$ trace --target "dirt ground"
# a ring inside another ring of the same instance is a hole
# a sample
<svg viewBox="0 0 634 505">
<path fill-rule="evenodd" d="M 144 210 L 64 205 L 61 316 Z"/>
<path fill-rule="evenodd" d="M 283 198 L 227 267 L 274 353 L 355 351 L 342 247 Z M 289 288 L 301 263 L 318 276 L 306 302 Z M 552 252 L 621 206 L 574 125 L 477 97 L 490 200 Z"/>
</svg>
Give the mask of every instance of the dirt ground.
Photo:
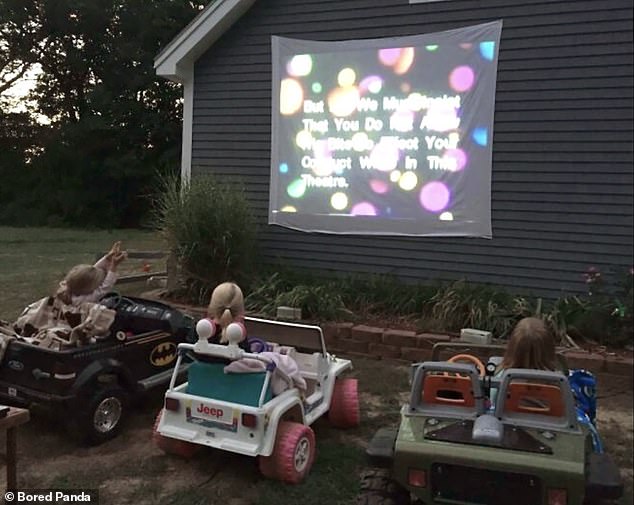
<svg viewBox="0 0 634 505">
<path fill-rule="evenodd" d="M 142 504 L 169 504 L 220 503 L 224 505 L 251 505 L 260 504 L 267 489 L 253 459 L 206 449 L 189 462 L 165 455 L 151 444 L 151 432 L 154 419 L 162 403 L 162 391 L 155 391 L 136 405 L 121 435 L 112 441 L 96 447 L 79 447 L 69 439 L 63 428 L 41 413 L 35 411 L 30 422 L 19 428 L 18 445 L 18 476 L 20 489 L 69 488 L 99 489 L 101 505 Z M 325 420 L 319 420 L 314 427 L 317 437 L 318 452 L 326 445 L 337 446 L 363 447 L 377 427 L 394 422 L 398 417 L 399 406 L 407 399 L 408 367 L 388 362 L 354 358 L 354 375 L 358 377 L 362 412 L 362 423 L 358 429 L 342 432 L 332 429 Z M 599 427 L 607 446 L 620 467 L 627 489 L 619 505 L 632 505 L 632 483 L 633 399 L 631 378 L 603 375 L 599 378 Z M 305 502 L 293 495 L 282 492 L 274 502 L 278 505 L 295 505 L 299 503 L 353 503 L 353 497 L 344 501 L 334 496 L 323 496 L 316 501 Z M 320 470 L 316 465 L 308 479 L 318 479 Z M 0 488 L 6 487 L 4 469 L 0 469 Z M 363 465 L 360 459 L 351 473 L 360 473 Z M 0 443 L 4 448 L 4 434 L 1 434 Z M 349 475 L 353 482 L 357 475 Z"/>
</svg>

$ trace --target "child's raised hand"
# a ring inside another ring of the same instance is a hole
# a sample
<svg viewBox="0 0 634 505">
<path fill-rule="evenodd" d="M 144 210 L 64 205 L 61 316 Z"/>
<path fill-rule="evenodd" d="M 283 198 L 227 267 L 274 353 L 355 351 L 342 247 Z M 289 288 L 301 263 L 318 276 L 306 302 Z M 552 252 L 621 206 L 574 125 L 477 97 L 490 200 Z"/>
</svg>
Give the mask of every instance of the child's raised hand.
<svg viewBox="0 0 634 505">
<path fill-rule="evenodd" d="M 120 251 L 115 254 L 112 259 L 112 263 L 115 268 L 119 263 L 120 263 L 127 258 L 128 254 L 127 251 Z"/>
<path fill-rule="evenodd" d="M 113 260 L 117 255 L 121 254 L 121 241 L 118 241 L 114 242 L 110 250 L 107 254 L 106 256 L 109 260 Z"/>
</svg>

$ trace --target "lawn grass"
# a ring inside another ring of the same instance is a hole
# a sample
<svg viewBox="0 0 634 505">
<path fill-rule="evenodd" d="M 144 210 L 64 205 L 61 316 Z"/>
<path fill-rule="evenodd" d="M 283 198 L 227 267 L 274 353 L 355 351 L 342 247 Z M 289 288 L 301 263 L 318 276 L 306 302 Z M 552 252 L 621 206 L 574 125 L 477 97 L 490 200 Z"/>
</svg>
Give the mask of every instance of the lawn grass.
<svg viewBox="0 0 634 505">
<path fill-rule="evenodd" d="M 13 321 L 27 304 L 53 293 L 58 283 L 72 266 L 79 263 L 93 263 L 97 253 L 107 251 L 115 240 L 122 240 L 124 248 L 131 250 L 162 250 L 166 247 L 157 232 L 136 230 L 83 230 L 44 228 L 24 228 L 0 227 L 0 285 L 2 289 L 0 296 L 0 319 Z M 139 261 L 129 260 L 120 266 L 122 273 L 140 272 L 143 266 Z M 116 288 L 122 291 L 138 289 L 138 285 L 131 284 Z M 152 265 L 153 269 L 160 270 L 165 267 Z"/>
</svg>

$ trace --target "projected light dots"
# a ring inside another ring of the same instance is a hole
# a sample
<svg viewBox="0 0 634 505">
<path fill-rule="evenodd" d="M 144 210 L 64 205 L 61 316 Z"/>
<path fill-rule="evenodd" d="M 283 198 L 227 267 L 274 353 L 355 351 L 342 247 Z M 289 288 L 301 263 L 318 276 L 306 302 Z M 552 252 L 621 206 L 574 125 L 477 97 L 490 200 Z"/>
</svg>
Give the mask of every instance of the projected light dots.
<svg viewBox="0 0 634 505">
<path fill-rule="evenodd" d="M 407 171 L 403 173 L 399 179 L 398 184 L 401 189 L 405 191 L 411 191 L 417 186 L 418 182 L 418 178 L 415 172 L 411 171 Z"/>
<path fill-rule="evenodd" d="M 306 185 L 303 179 L 296 179 L 290 183 L 287 188 L 287 192 L 290 197 L 295 198 L 299 198 L 303 197 L 306 191 Z"/>
<path fill-rule="evenodd" d="M 368 152 L 372 169 L 385 173 L 383 181 L 378 175 L 367 182 L 374 195 L 384 195 L 395 189 L 412 193 L 425 211 L 436 214 L 439 221 L 454 221 L 454 214 L 448 210 L 452 199 L 452 190 L 445 182 L 422 180 L 415 170 L 397 170 L 403 152 L 392 143 L 372 140 L 366 132 L 358 131 L 350 136 L 352 150 L 358 153 Z M 457 133 L 460 123 L 460 105 L 440 101 L 431 104 L 406 81 L 401 83 L 400 90 L 407 98 L 407 105 L 392 112 L 389 121 L 391 131 L 405 133 L 412 132 L 420 112 L 426 129 L 447 135 L 448 146 L 441 155 L 446 162 L 441 165 L 450 171 L 459 171 L 468 166 L 469 157 L 465 151 L 457 146 L 462 136 Z M 346 67 L 340 69 L 336 77 L 336 87 L 329 90 L 313 78 L 305 81 L 306 90 L 316 95 L 325 94 L 326 105 L 333 116 L 344 118 L 357 113 L 362 95 L 371 94 L 378 95 L 384 91 L 385 80 L 379 75 L 358 76 L 354 68 Z M 300 79 L 311 75 L 314 63 L 312 55 L 296 55 L 287 62 L 286 70 L 289 77 L 281 81 L 280 100 L 280 112 L 284 115 L 291 115 L 301 111 L 306 94 Z M 311 165 L 303 167 L 318 176 L 339 175 L 343 170 L 336 170 L 331 153 L 326 148 L 326 143 L 313 137 L 314 132 L 302 130 L 296 134 L 295 143 L 302 151 L 313 151 Z M 413 47 L 380 49 L 377 53 L 379 62 L 397 75 L 404 75 L 412 68 L 416 54 Z M 340 191 L 329 196 L 330 207 L 338 212 L 347 212 L 355 216 L 376 216 L 384 213 L 370 201 L 352 202 L 353 196 Z M 476 84 L 476 73 L 470 65 L 461 65 L 452 69 L 447 78 L 450 89 L 457 93 L 469 92 Z M 492 40 L 476 44 L 459 44 L 462 49 L 478 51 L 481 58 L 488 61 L 495 60 L 496 45 Z M 487 127 L 479 125 L 466 134 L 476 146 L 485 147 L 490 144 L 490 133 Z M 296 178 L 289 183 L 285 192 L 293 199 L 301 199 L 309 190 L 303 178 Z M 433 44 L 420 49 L 421 53 L 439 53 L 440 46 Z M 288 164 L 280 163 L 279 173 L 288 174 L 290 170 Z M 286 205 L 281 212 L 296 212 L 294 205 Z"/>
<path fill-rule="evenodd" d="M 373 191 L 377 194 L 385 194 L 389 191 L 389 187 L 387 183 L 383 181 L 375 179 L 370 180 L 370 186 L 372 190 Z"/>
<path fill-rule="evenodd" d="M 414 48 L 410 47 L 404 48 L 394 48 L 380 49 L 378 52 L 378 60 L 384 65 L 392 68 L 395 74 L 399 75 L 403 75 L 409 70 L 413 63 L 415 54 Z"/>
<path fill-rule="evenodd" d="M 332 195 L 330 201 L 331 206 L 336 210 L 341 211 L 348 207 L 348 197 L 345 193 L 337 192 Z"/>
<path fill-rule="evenodd" d="M 451 88 L 458 92 L 464 92 L 469 90 L 473 85 L 475 81 L 475 74 L 472 68 L 468 66 L 460 66 L 451 71 L 449 78 L 449 84 Z"/>
<path fill-rule="evenodd" d="M 443 211 L 448 206 L 450 199 L 450 191 L 444 183 L 437 181 L 433 181 L 424 185 L 420 193 L 419 198 L 421 205 L 427 210 L 435 213 Z"/>
<path fill-rule="evenodd" d="M 307 130 L 300 130 L 297 134 L 295 140 L 296 144 L 300 149 L 305 151 L 310 150 L 313 146 L 315 141 L 311 133 Z"/>
<path fill-rule="evenodd" d="M 446 160 L 451 160 L 451 171 L 459 171 L 463 169 L 466 165 L 468 160 L 467 154 L 463 150 L 459 148 L 445 150 L 443 157 Z"/>
<path fill-rule="evenodd" d="M 283 115 L 291 115 L 299 111 L 302 107 L 304 96 L 304 92 L 300 83 L 294 79 L 287 78 L 281 81 L 280 92 L 280 113 Z"/>
<path fill-rule="evenodd" d="M 337 79 L 338 83 L 340 87 L 348 87 L 353 86 L 356 80 L 356 74 L 353 69 L 349 68 L 343 68 L 339 73 Z"/>
<path fill-rule="evenodd" d="M 338 117 L 347 117 L 356 111 L 360 96 L 359 90 L 354 86 L 348 86 L 346 87 L 340 87 L 336 88 L 330 92 L 327 98 L 328 108 L 332 114 Z"/>
<path fill-rule="evenodd" d="M 338 87 L 330 91 L 327 98 L 329 112 L 338 117 L 347 117 L 356 111 L 358 103 L 360 99 L 360 90 L 354 85 L 357 77 L 353 69 L 347 67 L 340 70 L 337 76 Z"/>
<path fill-rule="evenodd" d="M 287 73 L 294 77 L 303 77 L 309 75 L 312 70 L 312 57 L 307 54 L 294 56 L 287 64 Z"/>
<path fill-rule="evenodd" d="M 472 132 L 472 138 L 474 142 L 478 145 L 483 147 L 487 146 L 488 142 L 488 129 L 485 127 L 476 127 Z"/>
<path fill-rule="evenodd" d="M 372 75 L 364 78 L 359 84 L 359 89 L 361 93 L 368 91 L 373 94 L 377 94 L 381 92 L 383 85 L 383 80 L 380 76 Z"/>
<path fill-rule="evenodd" d="M 479 47 L 481 56 L 486 60 L 493 61 L 495 56 L 495 41 L 486 41 L 480 43 Z"/>
<path fill-rule="evenodd" d="M 376 208 L 369 202 L 361 202 L 354 205 L 351 210 L 350 214 L 358 216 L 376 216 L 377 212 Z"/>
</svg>

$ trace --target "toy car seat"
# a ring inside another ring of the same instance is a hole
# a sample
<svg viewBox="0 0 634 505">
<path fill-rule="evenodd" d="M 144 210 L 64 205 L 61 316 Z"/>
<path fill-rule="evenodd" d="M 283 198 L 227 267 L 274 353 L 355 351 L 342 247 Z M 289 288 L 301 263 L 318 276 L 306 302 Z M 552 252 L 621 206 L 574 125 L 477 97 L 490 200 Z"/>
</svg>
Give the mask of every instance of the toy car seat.
<svg viewBox="0 0 634 505">
<path fill-rule="evenodd" d="M 521 421 L 521 425 L 544 429 L 554 429 L 578 431 L 578 427 L 573 396 L 566 377 L 560 372 L 512 368 L 504 371 L 500 379 L 500 384 L 495 407 L 495 416 L 505 423 L 514 424 Z"/>
<path fill-rule="evenodd" d="M 412 392 L 409 405 L 410 411 L 427 415 L 435 415 L 441 417 L 468 418 L 474 418 L 484 412 L 484 398 L 478 372 L 474 366 L 460 363 L 436 362 L 429 361 L 418 365 L 414 371 Z"/>
</svg>

